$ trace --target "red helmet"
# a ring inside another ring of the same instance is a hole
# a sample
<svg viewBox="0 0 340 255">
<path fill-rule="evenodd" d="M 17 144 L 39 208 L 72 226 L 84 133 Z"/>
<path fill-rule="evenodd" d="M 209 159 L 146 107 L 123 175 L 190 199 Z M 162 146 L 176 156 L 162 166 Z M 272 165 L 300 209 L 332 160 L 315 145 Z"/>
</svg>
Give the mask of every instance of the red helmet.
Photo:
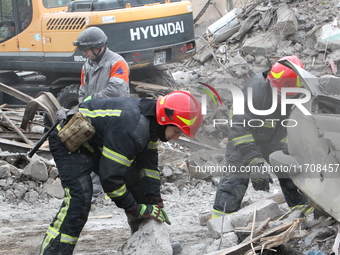
<svg viewBox="0 0 340 255">
<path fill-rule="evenodd" d="M 302 86 L 299 78 L 295 72 L 291 69 L 277 62 L 272 66 L 272 67 L 268 76 L 269 81 L 270 79 L 270 83 L 274 88 L 275 86 L 280 93 L 281 93 L 281 88 L 284 87 L 300 87 Z M 294 56 L 289 56 L 281 58 L 280 60 L 282 60 L 286 59 L 299 66 L 304 69 L 303 65 L 296 55 L 292 55 Z M 286 93 L 289 95 L 294 95 L 298 93 L 296 93 Z"/>
<path fill-rule="evenodd" d="M 190 137 L 194 138 L 196 133 L 203 121 L 203 117 L 201 111 L 201 105 L 197 98 L 192 95 L 188 92 L 184 91 L 175 91 L 170 93 L 165 96 L 160 96 L 157 101 L 156 107 L 156 111 L 157 121 L 160 125 L 174 125 L 180 128 L 184 133 Z"/>
</svg>

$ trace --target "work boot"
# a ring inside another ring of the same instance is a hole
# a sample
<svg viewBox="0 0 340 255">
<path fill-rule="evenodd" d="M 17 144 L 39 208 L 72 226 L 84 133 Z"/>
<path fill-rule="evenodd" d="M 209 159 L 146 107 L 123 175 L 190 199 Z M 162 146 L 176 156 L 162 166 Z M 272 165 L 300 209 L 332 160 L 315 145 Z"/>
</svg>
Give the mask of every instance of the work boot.
<svg viewBox="0 0 340 255">
<path fill-rule="evenodd" d="M 180 243 L 178 242 L 173 242 L 175 243 L 171 243 L 171 246 L 173 251 L 173 255 L 180 254 L 183 249 Z"/>
</svg>

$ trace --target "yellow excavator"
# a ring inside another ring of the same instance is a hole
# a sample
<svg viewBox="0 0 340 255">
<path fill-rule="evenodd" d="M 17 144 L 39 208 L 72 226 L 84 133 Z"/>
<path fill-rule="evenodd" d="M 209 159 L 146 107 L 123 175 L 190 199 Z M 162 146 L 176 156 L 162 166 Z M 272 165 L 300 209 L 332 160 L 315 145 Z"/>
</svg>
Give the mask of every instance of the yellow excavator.
<svg viewBox="0 0 340 255">
<path fill-rule="evenodd" d="M 0 82 L 7 84 L 34 97 L 39 91 L 49 91 L 56 95 L 60 103 L 67 108 L 77 103 L 77 97 L 81 68 L 85 60 L 81 52 L 72 44 L 83 30 L 90 26 L 100 27 L 108 36 L 109 42 L 108 46 L 111 50 L 120 54 L 125 58 L 131 69 L 131 80 L 142 80 L 156 75 L 157 67 L 170 62 L 179 62 L 194 55 L 196 50 L 193 23 L 192 6 L 190 1 L 172 0 L 34 0 L 0 0 Z M 0 103 L 8 100 L 3 93 L 0 97 Z M 31 71 L 34 75 L 30 73 L 21 71 Z"/>
</svg>

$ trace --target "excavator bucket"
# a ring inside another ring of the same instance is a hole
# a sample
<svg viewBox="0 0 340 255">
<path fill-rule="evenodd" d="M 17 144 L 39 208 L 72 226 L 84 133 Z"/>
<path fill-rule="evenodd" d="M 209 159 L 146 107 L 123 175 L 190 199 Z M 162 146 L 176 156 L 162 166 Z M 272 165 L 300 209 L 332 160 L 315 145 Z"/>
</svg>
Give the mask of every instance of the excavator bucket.
<svg viewBox="0 0 340 255">
<path fill-rule="evenodd" d="M 293 69 L 300 78 L 302 85 L 311 92 L 311 100 L 303 105 L 312 115 L 305 115 L 297 106 L 293 109 L 289 118 L 298 124 L 296 126 L 287 128 L 288 136 L 288 150 L 289 156 L 281 151 L 270 154 L 270 163 L 274 166 L 284 165 L 289 172 L 291 178 L 295 184 L 308 198 L 313 205 L 326 212 L 340 222 L 340 100 L 334 97 L 323 94 L 322 90 L 317 78 L 305 70 L 286 60 L 280 63 Z"/>
</svg>

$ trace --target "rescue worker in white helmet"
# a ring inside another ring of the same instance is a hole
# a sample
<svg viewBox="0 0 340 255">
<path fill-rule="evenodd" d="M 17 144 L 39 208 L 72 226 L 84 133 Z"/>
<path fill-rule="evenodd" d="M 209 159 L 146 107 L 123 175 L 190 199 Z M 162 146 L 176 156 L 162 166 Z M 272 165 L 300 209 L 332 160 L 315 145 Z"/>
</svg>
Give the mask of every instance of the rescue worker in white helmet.
<svg viewBox="0 0 340 255">
<path fill-rule="evenodd" d="M 225 172 L 219 182 L 214 201 L 212 217 L 215 218 L 238 211 L 247 188 L 250 179 L 254 189 L 257 190 L 269 191 L 269 184 L 272 180 L 267 172 L 262 171 L 262 167 L 265 162 L 269 162 L 269 156 L 272 152 L 280 150 L 288 151 L 287 136 L 286 128 L 281 124 L 282 120 L 287 119 L 291 110 L 291 105 L 287 105 L 286 115 L 281 115 L 280 93 L 282 87 L 302 87 L 299 78 L 293 70 L 277 62 L 270 69 L 253 77 L 242 89 L 245 98 L 248 99 L 248 88 L 252 88 L 252 98 L 254 108 L 258 110 L 267 110 L 271 108 L 275 94 L 272 93 L 272 87 L 277 88 L 278 94 L 278 104 L 276 109 L 272 114 L 264 116 L 255 115 L 249 109 L 245 99 L 244 110 L 244 115 L 233 115 L 233 109 L 230 110 L 229 123 L 229 132 L 226 153 L 227 166 L 233 167 L 235 171 Z M 301 206 L 308 201 L 299 191 L 287 174 L 282 173 L 277 174 L 282 191 L 288 206 L 293 207 L 300 204 Z M 303 65 L 296 55 L 281 58 L 286 59 L 303 68 Z M 298 93 L 288 93 L 286 97 L 293 97 Z M 241 168 L 251 170 L 253 171 L 241 171 Z M 231 126 L 230 123 L 238 123 Z"/>
<path fill-rule="evenodd" d="M 82 68 L 81 77 L 81 84 L 79 90 L 79 103 L 95 98 L 109 98 L 122 96 L 126 97 L 130 97 L 129 80 L 129 69 L 128 65 L 122 56 L 110 50 L 106 45 L 108 42 L 108 38 L 102 29 L 98 27 L 89 27 L 80 33 L 77 39 L 73 44 L 80 50 L 87 59 Z M 94 172 L 91 175 L 93 186 L 93 192 L 92 203 L 95 203 L 97 198 L 102 193 L 102 189 L 99 178 Z"/>
<path fill-rule="evenodd" d="M 81 232 L 87 220 L 91 205 L 92 185 L 90 174 L 96 164 L 103 189 L 116 205 L 126 211 L 132 232 L 136 231 L 141 220 L 148 218 L 171 224 L 164 207 L 160 192 L 160 174 L 158 168 L 158 141 L 177 140 L 182 133 L 194 138 L 202 122 L 203 118 L 199 101 L 188 92 L 176 91 L 170 93 L 155 100 L 143 98 L 118 97 L 107 99 L 93 99 L 79 105 L 79 112 L 90 119 L 95 131 L 93 138 L 81 146 L 72 154 L 67 146 L 58 136 L 58 130 L 54 130 L 49 137 L 50 150 L 54 158 L 65 193 L 65 198 L 58 212 L 49 227 L 41 246 L 40 254 L 72 254 Z M 72 121 L 72 118 L 64 127 L 68 127 Z M 100 150 L 100 155 L 95 153 Z"/>
</svg>

